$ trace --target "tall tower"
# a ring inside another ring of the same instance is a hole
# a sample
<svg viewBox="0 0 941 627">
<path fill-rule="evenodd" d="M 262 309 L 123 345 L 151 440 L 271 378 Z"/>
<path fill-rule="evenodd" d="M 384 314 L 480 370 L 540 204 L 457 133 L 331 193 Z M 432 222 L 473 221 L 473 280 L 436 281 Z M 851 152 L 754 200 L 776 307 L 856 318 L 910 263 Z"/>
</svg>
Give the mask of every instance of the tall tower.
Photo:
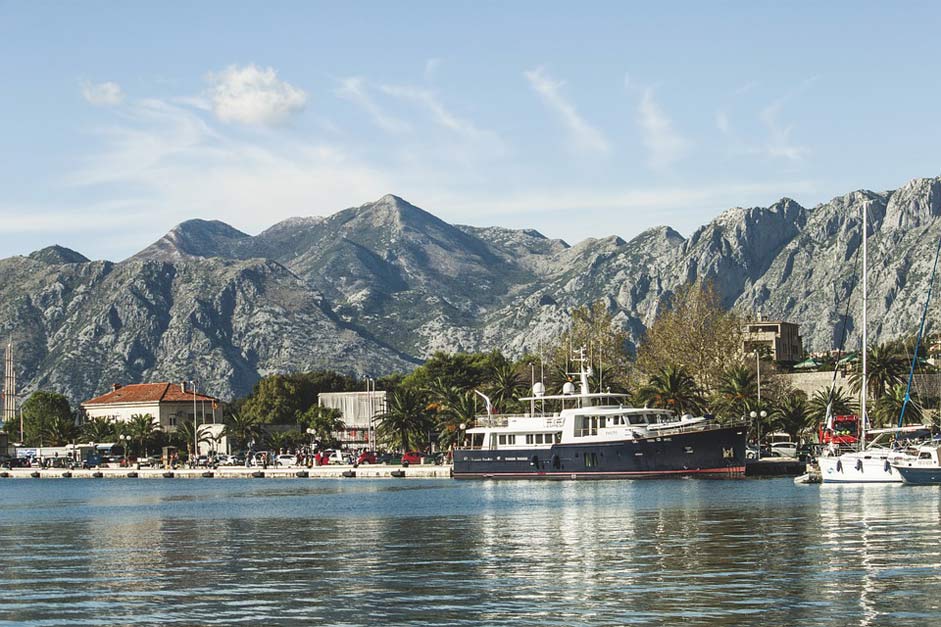
<svg viewBox="0 0 941 627">
<path fill-rule="evenodd" d="M 4 425 L 15 425 L 17 417 L 17 406 L 16 375 L 14 367 L 13 346 L 12 337 L 6 346 L 5 357 L 5 370 L 3 390 L 3 421 Z M 20 421 L 20 442 L 23 438 L 23 428 L 22 421 Z"/>
</svg>

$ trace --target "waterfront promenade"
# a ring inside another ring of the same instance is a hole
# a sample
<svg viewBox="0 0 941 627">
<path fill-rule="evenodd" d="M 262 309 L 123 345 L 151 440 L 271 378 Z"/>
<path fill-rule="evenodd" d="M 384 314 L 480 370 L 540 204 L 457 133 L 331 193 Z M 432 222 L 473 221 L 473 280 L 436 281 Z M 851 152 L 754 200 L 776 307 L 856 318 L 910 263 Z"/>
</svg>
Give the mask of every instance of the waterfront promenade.
<svg viewBox="0 0 941 627">
<path fill-rule="evenodd" d="M 451 478 L 451 465 L 413 465 L 408 467 L 380 465 L 362 465 L 356 468 L 349 465 L 311 467 L 267 467 L 221 466 L 215 469 L 205 468 L 181 468 L 174 470 L 159 468 L 109 468 L 72 470 L 57 468 L 53 469 L 21 468 L 0 471 L 0 481 L 5 479 L 182 479 L 217 478 L 245 479 L 250 478 L 292 479 L 387 478 L 423 479 Z M 344 473 L 354 472 L 356 477 L 345 477 Z M 400 476 L 391 473 L 405 473 Z M 172 473 L 172 477 L 164 475 Z"/>
</svg>

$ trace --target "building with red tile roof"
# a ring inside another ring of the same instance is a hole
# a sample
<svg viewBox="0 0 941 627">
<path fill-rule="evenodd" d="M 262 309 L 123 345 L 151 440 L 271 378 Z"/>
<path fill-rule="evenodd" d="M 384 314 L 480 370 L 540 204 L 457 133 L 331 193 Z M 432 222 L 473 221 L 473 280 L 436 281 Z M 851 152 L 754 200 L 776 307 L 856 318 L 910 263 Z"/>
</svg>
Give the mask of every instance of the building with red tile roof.
<svg viewBox="0 0 941 627">
<path fill-rule="evenodd" d="M 177 383 L 161 382 L 121 385 L 115 384 L 109 392 L 83 402 L 81 408 L 87 418 L 103 417 L 118 422 L 128 422 L 132 416 L 150 414 L 164 431 L 171 432 L 185 421 L 199 425 L 206 425 L 206 433 L 215 437 L 222 434 L 222 413 L 219 399 L 199 392 L 188 382 Z M 212 448 L 220 450 L 225 448 L 200 445 L 201 450 Z"/>
</svg>

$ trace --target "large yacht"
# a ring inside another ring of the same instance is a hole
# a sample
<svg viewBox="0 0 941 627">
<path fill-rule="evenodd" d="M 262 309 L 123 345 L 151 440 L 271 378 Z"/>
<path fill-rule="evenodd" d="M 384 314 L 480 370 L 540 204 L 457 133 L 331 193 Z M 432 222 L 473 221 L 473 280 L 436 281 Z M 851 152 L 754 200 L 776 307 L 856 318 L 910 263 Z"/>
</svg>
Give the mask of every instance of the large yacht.
<svg viewBox="0 0 941 627">
<path fill-rule="evenodd" d="M 591 371 L 586 369 L 582 360 L 579 394 L 571 382 L 565 384 L 561 395 L 545 395 L 542 382 L 534 383 L 532 396 L 521 399 L 530 403 L 530 413 L 520 415 L 488 415 L 477 417 L 477 425 L 467 430 L 464 446 L 454 451 L 454 478 L 519 478 L 573 479 L 642 478 L 681 476 L 744 477 L 746 428 L 744 423 L 720 424 L 711 416 L 676 415 L 669 410 L 629 407 L 626 394 L 590 393 L 588 379 Z M 558 410 L 546 411 L 554 405 Z"/>
</svg>

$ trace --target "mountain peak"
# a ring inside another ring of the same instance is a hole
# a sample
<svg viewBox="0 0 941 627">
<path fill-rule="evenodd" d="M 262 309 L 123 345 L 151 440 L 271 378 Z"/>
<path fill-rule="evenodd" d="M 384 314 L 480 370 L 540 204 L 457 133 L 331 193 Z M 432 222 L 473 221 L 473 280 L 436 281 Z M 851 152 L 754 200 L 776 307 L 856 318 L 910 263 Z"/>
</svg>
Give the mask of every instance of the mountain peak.
<svg viewBox="0 0 941 627">
<path fill-rule="evenodd" d="M 61 264 L 84 263 L 90 261 L 85 256 L 71 249 L 58 245 L 52 245 L 33 252 L 28 255 L 30 259 L 53 265 Z"/>
<path fill-rule="evenodd" d="M 176 260 L 189 257 L 230 257 L 237 256 L 233 251 L 241 241 L 251 241 L 251 236 L 219 220 L 190 219 L 175 226 L 164 236 L 133 257 L 137 259 L 149 259 Z"/>
</svg>

